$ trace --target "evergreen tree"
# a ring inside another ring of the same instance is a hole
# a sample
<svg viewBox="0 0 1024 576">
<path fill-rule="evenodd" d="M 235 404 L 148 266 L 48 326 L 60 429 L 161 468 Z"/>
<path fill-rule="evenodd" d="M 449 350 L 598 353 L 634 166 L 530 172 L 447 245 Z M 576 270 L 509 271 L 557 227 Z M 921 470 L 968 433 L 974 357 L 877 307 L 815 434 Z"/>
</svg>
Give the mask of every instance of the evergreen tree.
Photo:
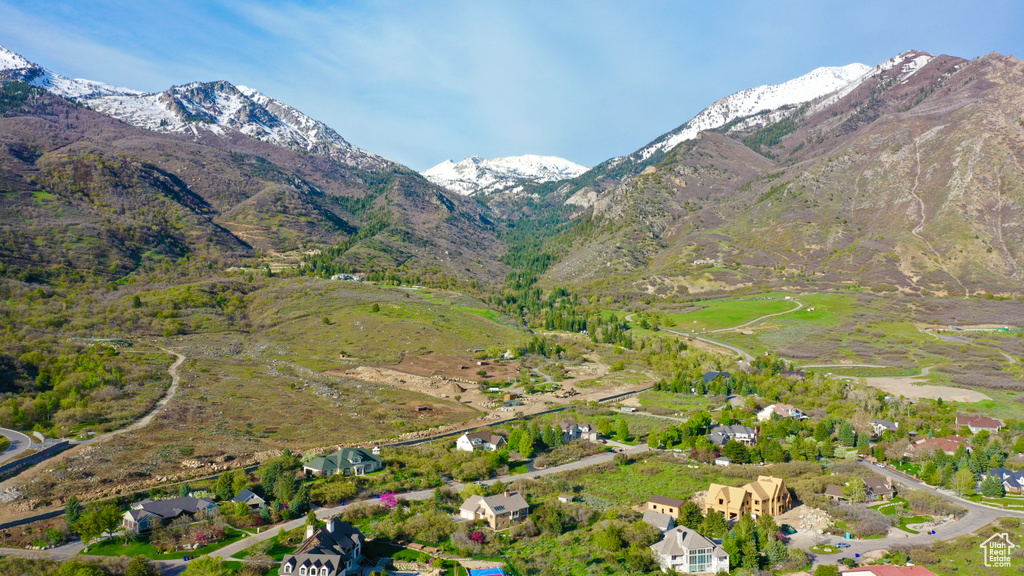
<svg viewBox="0 0 1024 576">
<path fill-rule="evenodd" d="M 517 449 L 521 457 L 525 459 L 529 459 L 533 456 L 534 448 L 533 450 L 534 442 L 532 434 L 523 434 Z"/>
<path fill-rule="evenodd" d="M 82 510 L 82 507 L 77 497 L 72 495 L 67 498 L 65 505 L 65 512 L 64 516 L 68 527 L 74 530 L 74 527 L 80 518 Z"/>
<path fill-rule="evenodd" d="M 843 445 L 849 447 L 855 446 L 856 440 L 856 434 L 852 425 L 848 422 L 843 422 L 840 427 L 837 436 L 838 441 Z"/>
<path fill-rule="evenodd" d="M 179 490 L 179 497 L 187 497 L 191 493 L 191 489 L 188 483 L 184 483 Z"/>
<path fill-rule="evenodd" d="M 934 461 L 930 460 L 925 463 L 925 464 L 919 476 L 921 480 L 930 485 L 934 486 L 940 484 L 941 480 L 941 475 Z"/>
<path fill-rule="evenodd" d="M 685 526 L 697 530 L 702 524 L 704 520 L 704 517 L 699 506 L 691 501 L 687 501 L 680 510 L 679 519 L 680 523 Z"/>
<path fill-rule="evenodd" d="M 1000 480 L 995 475 L 989 474 L 981 484 L 981 491 L 984 496 L 992 498 L 1001 498 L 1005 496 L 1005 488 Z"/>
<path fill-rule="evenodd" d="M 629 439 L 629 431 L 628 424 L 625 419 L 619 419 L 617 425 L 616 436 L 619 441 L 623 442 Z"/>
</svg>

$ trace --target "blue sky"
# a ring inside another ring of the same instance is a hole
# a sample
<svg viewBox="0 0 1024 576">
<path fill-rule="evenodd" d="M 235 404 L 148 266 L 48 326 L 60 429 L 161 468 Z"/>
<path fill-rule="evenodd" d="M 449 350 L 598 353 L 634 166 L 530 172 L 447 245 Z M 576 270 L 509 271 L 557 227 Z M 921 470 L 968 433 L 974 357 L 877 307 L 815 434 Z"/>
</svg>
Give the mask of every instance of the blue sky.
<svg viewBox="0 0 1024 576">
<path fill-rule="evenodd" d="M 631 152 L 682 123 L 719 98 L 748 87 L 785 81 L 819 67 L 861 62 L 873 66 L 909 48 L 973 58 L 992 51 L 1024 57 L 1024 8 L 1017 0 L 962 2 L 931 1 L 609 2 L 598 0 L 522 2 L 475 1 L 427 2 L 152 1 L 0 1 L 0 44 L 58 73 L 152 91 L 196 80 L 225 80 L 255 88 L 331 125 L 353 144 L 422 170 L 448 158 L 509 156 L 530 153 L 561 156 L 588 165 Z"/>
</svg>

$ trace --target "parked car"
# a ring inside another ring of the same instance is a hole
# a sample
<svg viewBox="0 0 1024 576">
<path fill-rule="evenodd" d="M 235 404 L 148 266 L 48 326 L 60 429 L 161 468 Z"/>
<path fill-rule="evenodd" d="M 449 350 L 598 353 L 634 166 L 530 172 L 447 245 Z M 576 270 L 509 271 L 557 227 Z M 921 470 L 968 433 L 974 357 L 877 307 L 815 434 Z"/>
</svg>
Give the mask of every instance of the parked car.
<svg viewBox="0 0 1024 576">
<path fill-rule="evenodd" d="M 849 548 L 850 546 L 850 544 L 845 542 L 840 542 L 835 545 L 839 548 Z"/>
<path fill-rule="evenodd" d="M 786 535 L 791 535 L 797 532 L 795 528 L 790 525 L 786 524 L 782 524 L 780 528 L 781 532 Z"/>
</svg>

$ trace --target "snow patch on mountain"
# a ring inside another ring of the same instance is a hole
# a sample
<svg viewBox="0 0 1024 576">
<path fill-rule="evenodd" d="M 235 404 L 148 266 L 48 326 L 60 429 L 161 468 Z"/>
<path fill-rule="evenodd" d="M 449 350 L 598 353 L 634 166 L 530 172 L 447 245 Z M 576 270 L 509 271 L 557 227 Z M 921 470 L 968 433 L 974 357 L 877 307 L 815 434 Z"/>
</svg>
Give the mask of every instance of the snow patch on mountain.
<svg viewBox="0 0 1024 576">
<path fill-rule="evenodd" d="M 528 182 L 540 183 L 561 180 L 575 177 L 587 171 L 588 167 L 558 157 L 534 155 L 519 156 L 488 159 L 474 156 L 457 163 L 451 160 L 447 160 L 421 173 L 426 178 L 436 184 L 463 195 L 480 195 L 503 191 L 522 190 L 521 184 Z"/>
<path fill-rule="evenodd" d="M 187 134 L 198 138 L 206 131 L 223 137 L 234 131 L 262 141 L 300 151 L 326 156 L 359 168 L 374 170 L 392 165 L 387 159 L 360 149 L 346 142 L 336 131 L 290 106 L 247 87 L 234 85 L 225 81 L 204 83 L 198 82 L 173 87 L 162 93 L 145 93 L 89 80 L 66 78 L 34 64 L 15 53 L 0 46 L 0 77 L 22 81 L 80 103 L 99 112 L 138 127 L 159 132 Z"/>
<path fill-rule="evenodd" d="M 821 67 L 795 79 L 776 85 L 766 85 L 744 90 L 717 101 L 682 126 L 660 138 L 638 152 L 642 160 L 659 151 L 667 151 L 684 141 L 692 139 L 700 132 L 720 127 L 737 118 L 805 103 L 862 81 L 875 68 L 862 64 L 856 63 L 840 67 Z"/>
</svg>

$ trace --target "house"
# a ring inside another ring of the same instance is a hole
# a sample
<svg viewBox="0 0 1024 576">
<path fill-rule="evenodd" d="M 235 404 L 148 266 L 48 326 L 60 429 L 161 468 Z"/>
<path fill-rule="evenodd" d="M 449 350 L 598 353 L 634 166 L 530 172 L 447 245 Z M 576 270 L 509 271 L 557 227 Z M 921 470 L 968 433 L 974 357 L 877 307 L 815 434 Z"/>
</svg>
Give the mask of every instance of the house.
<svg viewBox="0 0 1024 576">
<path fill-rule="evenodd" d="M 499 530 L 507 528 L 513 524 L 525 520 L 529 513 L 529 507 L 525 499 L 517 492 L 506 491 L 502 494 L 486 497 L 474 495 L 467 499 L 460 508 L 460 517 L 469 520 L 485 520 L 493 530 Z"/>
<path fill-rule="evenodd" d="M 789 404 L 773 404 L 766 407 L 757 413 L 757 419 L 759 422 L 771 419 L 776 414 L 781 418 L 803 419 L 808 417 L 799 409 Z"/>
<path fill-rule="evenodd" d="M 673 515 L 649 511 L 644 511 L 642 521 L 656 528 L 663 533 L 671 529 L 675 526 L 675 519 Z"/>
<path fill-rule="evenodd" d="M 833 484 L 829 484 L 823 493 L 826 497 L 830 498 L 832 501 L 837 503 L 844 498 L 842 488 L 841 486 Z"/>
<path fill-rule="evenodd" d="M 246 505 L 251 510 L 261 510 L 266 505 L 265 500 L 248 489 L 243 489 L 231 500 L 234 502 L 240 502 Z"/>
<path fill-rule="evenodd" d="M 705 373 L 702 377 L 704 383 L 707 384 L 719 378 L 725 383 L 728 383 L 732 377 L 731 373 L 727 372 L 710 371 Z"/>
<path fill-rule="evenodd" d="M 649 499 L 646 506 L 647 510 L 653 512 L 667 514 L 677 519 L 685 502 L 686 501 L 674 498 L 662 496 L 654 496 Z"/>
<path fill-rule="evenodd" d="M 571 494 L 559 494 L 557 498 L 560 503 L 570 503 L 574 501 L 575 497 Z"/>
<path fill-rule="evenodd" d="M 716 426 L 707 437 L 713 444 L 720 447 L 725 445 L 730 440 L 734 440 L 747 446 L 751 446 L 756 443 L 757 437 L 757 430 L 743 425 L 732 425 L 728 426 Z"/>
<path fill-rule="evenodd" d="M 875 419 L 871 421 L 874 437 L 880 437 L 887 431 L 895 433 L 898 429 L 898 423 L 882 419 Z"/>
<path fill-rule="evenodd" d="M 889 500 L 896 494 L 890 479 L 883 477 L 864 478 L 865 490 L 866 496 L 868 500 Z"/>
<path fill-rule="evenodd" d="M 307 475 L 318 476 L 328 476 L 336 474 L 358 476 L 383 469 L 383 463 L 382 459 L 370 451 L 360 447 L 361 448 L 343 448 L 329 455 L 314 458 L 304 465 L 304 471 Z"/>
<path fill-rule="evenodd" d="M 937 576 L 935 573 L 921 566 L 870 565 L 866 565 L 861 567 L 847 569 L 840 572 L 843 576 Z"/>
<path fill-rule="evenodd" d="M 941 450 L 950 455 L 954 455 L 959 447 L 966 441 L 966 437 L 955 435 L 951 435 L 946 437 L 926 438 L 917 441 L 910 445 L 904 455 L 912 457 L 929 454 L 937 450 Z M 966 447 L 969 453 L 972 450 L 968 447 Z"/>
<path fill-rule="evenodd" d="M 671 570 L 682 573 L 717 573 L 721 571 L 729 572 L 729 554 L 720 546 L 689 528 L 682 526 L 678 526 L 666 532 L 663 540 L 651 546 L 658 559 L 663 571 L 667 572 Z"/>
<path fill-rule="evenodd" d="M 1006 492 L 1015 493 L 1024 493 L 1024 470 L 1014 472 L 1004 468 L 996 468 L 983 475 L 983 479 L 987 479 L 988 476 L 996 476 L 1001 482 Z"/>
<path fill-rule="evenodd" d="M 187 517 L 196 521 L 209 518 L 219 514 L 219 508 L 212 500 L 190 497 L 180 497 L 171 499 L 158 501 L 147 499 L 132 505 L 130 510 L 124 514 L 122 524 L 126 531 L 135 534 L 149 531 L 156 527 L 164 525 L 179 517 Z"/>
<path fill-rule="evenodd" d="M 713 511 L 721 513 L 728 520 L 737 519 L 747 514 L 752 514 L 755 518 L 764 515 L 776 516 L 788 510 L 792 502 L 790 494 L 782 479 L 766 476 L 758 476 L 757 480 L 749 483 L 740 488 L 715 484 L 711 484 L 707 493 L 705 501 L 705 511 Z"/>
<path fill-rule="evenodd" d="M 588 424 L 579 424 L 569 421 L 560 421 L 559 426 L 563 434 L 563 443 L 568 443 L 575 440 L 581 439 L 593 442 L 598 442 L 598 435 L 595 427 Z"/>
<path fill-rule="evenodd" d="M 731 465 L 732 462 L 730 458 L 723 456 L 719 456 L 715 458 L 714 463 L 717 466 L 723 466 L 723 467 Z"/>
<path fill-rule="evenodd" d="M 358 573 L 360 569 L 359 561 L 362 556 L 363 534 L 349 523 L 331 517 L 324 526 L 317 529 L 307 525 L 305 539 L 295 552 L 283 557 L 279 572 L 283 576 L 339 576 Z"/>
<path fill-rule="evenodd" d="M 991 433 L 998 433 L 1001 428 L 1004 424 L 1001 420 L 983 416 L 957 416 L 956 423 L 957 427 L 967 426 L 973 435 L 983 430 L 989 431 Z"/>
<path fill-rule="evenodd" d="M 489 432 L 476 432 L 472 433 L 465 433 L 456 441 L 456 449 L 470 452 L 478 450 L 496 451 L 507 445 L 506 439 L 502 436 L 493 434 Z"/>
</svg>

